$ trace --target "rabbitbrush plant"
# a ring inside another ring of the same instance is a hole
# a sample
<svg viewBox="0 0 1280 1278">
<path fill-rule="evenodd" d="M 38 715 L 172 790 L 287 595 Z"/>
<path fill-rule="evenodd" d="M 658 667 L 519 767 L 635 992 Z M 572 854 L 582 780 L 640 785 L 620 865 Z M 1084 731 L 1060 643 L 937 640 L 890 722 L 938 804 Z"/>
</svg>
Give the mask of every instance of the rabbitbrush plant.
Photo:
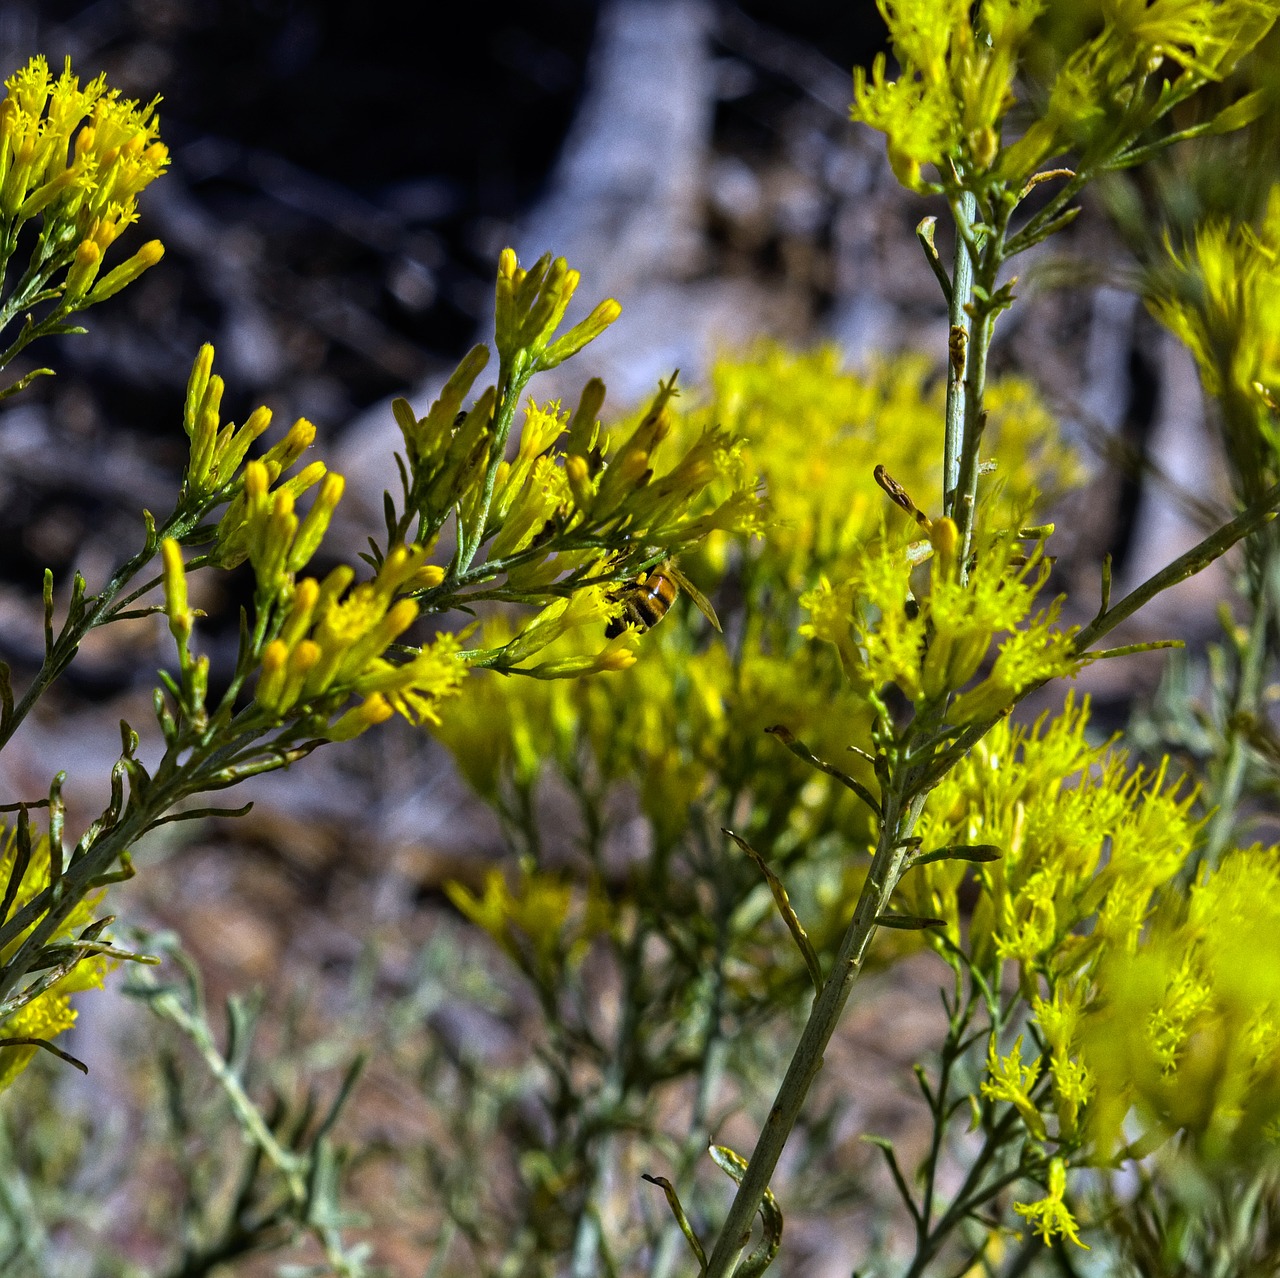
<svg viewBox="0 0 1280 1278">
<path fill-rule="evenodd" d="M 110 807 L 67 849 L 60 790 L 14 803 L 0 935 L 9 1076 L 70 1021 L 66 996 L 130 953 L 109 945 L 99 903 L 148 829 L 209 811 L 199 797 L 363 732 L 394 713 L 431 726 L 508 833 L 514 860 L 449 895 L 491 940 L 538 1022 L 525 1060 L 499 1066 L 462 1053 L 422 1074 L 457 1148 L 423 1146 L 420 1162 L 447 1218 L 435 1238 L 433 1272 L 756 1275 L 787 1260 L 784 1217 L 860 1211 L 859 1272 L 892 1275 L 1271 1273 L 1280 1196 L 1280 861 L 1244 835 L 1274 786 L 1280 749 L 1266 712 L 1280 631 L 1276 563 L 1279 195 L 1255 224 L 1220 219 L 1152 254 L 1142 283 L 1153 314 L 1190 344 L 1223 429 L 1237 507 L 1194 548 L 1117 601 L 1102 563 L 1097 611 L 1085 626 L 1064 625 L 1065 600 L 1048 598 L 1053 527 L 1036 521 L 1039 495 L 1077 482 L 1077 465 L 1028 379 L 987 377 L 994 325 L 1016 299 L 1010 261 L 1069 226 L 1086 185 L 1244 126 L 1268 108 L 1268 86 L 1230 95 L 1280 9 L 1266 0 L 1108 0 L 1089 26 L 1055 3 L 882 3 L 899 67 L 854 74 L 853 116 L 884 132 L 898 179 L 949 208 L 949 248 L 926 217 L 918 238 L 950 314 L 948 349 L 847 372 L 831 350 L 798 355 L 770 346 L 717 365 L 707 388 L 678 407 L 667 384 L 646 411 L 605 430 L 598 382 L 571 412 L 519 404 L 531 376 L 573 354 L 617 315 L 614 303 L 554 337 L 577 277 L 561 262 L 498 266 L 495 384 L 474 395 L 489 352 L 471 351 L 424 419 L 399 402 L 402 488 L 361 568 L 304 576 L 341 494 L 341 480 L 302 458 L 312 434 L 304 422 L 250 461 L 268 415 L 223 426 L 211 350 L 196 357 L 184 417 L 192 458 L 173 514 L 144 521 L 141 550 L 95 595 L 78 579 L 60 627 L 46 586 L 46 663 L 26 694 L 5 699 L 5 740 L 93 627 L 145 608 L 165 614 L 178 651 L 155 699 L 162 763 L 144 769 L 127 727 Z M 27 341 L 122 286 L 160 255 L 149 248 L 94 282 L 103 251 L 165 159 L 152 114 L 36 62 L 9 82 L 1 202 L 12 256 L 22 221 L 41 217 L 21 291 Z M 134 984 L 196 1044 L 256 1156 L 224 1232 L 186 1249 L 179 1273 L 205 1273 L 293 1230 L 311 1233 L 336 1272 L 362 1273 L 371 1259 L 346 1241 L 332 1123 L 266 1117 L 242 1080 L 251 1012 L 239 1003 L 225 1050 L 210 1031 L 195 978 Z M 926 1135 L 913 1165 L 875 1132 L 900 1215 L 836 1174 L 838 1133 L 858 1118 L 856 1077 L 814 1093 L 856 980 L 925 950 L 941 961 L 943 1014 L 934 1050 L 915 1064 Z M 1075 696 L 1028 724 L 1011 714 L 1027 696 L 1095 661 L 1161 645 L 1101 646 L 1141 606 L 1243 542 L 1239 606 L 1200 686 L 1184 663 L 1141 731 L 1147 761 L 1090 732 L 1088 702 Z M 185 579 L 249 561 L 257 585 L 230 687 L 213 698 Z M 682 570 L 713 593 L 725 636 L 678 600 L 663 621 L 635 604 L 680 553 Z M 423 617 L 478 609 L 479 630 L 416 635 Z M 710 1160 L 737 1184 L 731 1202 L 703 1171 Z M 19 1231 L 11 1249 L 38 1268 L 38 1243 Z M 748 1133 L 749 1156 L 725 1144 L 727 1128 Z M 1195 114 L 1206 85 L 1229 99 Z"/>
</svg>

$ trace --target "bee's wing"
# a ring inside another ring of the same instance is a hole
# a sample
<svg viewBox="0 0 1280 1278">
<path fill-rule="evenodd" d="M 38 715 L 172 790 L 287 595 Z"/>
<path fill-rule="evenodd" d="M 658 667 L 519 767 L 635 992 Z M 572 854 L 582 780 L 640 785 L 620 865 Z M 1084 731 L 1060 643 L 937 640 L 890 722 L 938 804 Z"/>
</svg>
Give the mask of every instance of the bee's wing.
<svg viewBox="0 0 1280 1278">
<path fill-rule="evenodd" d="M 674 563 L 668 561 L 660 570 L 672 579 L 688 596 L 718 632 L 723 630 L 713 607 L 707 599 L 679 569 Z"/>
</svg>

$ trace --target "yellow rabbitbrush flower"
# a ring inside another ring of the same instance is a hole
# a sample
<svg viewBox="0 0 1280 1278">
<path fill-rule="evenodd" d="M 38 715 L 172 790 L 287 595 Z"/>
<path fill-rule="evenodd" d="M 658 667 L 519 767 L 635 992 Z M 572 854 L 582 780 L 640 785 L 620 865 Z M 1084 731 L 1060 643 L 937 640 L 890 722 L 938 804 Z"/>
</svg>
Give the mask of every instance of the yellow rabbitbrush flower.
<svg viewBox="0 0 1280 1278">
<path fill-rule="evenodd" d="M 709 401 L 676 418 L 677 437 L 709 420 L 744 438 L 745 465 L 764 476 L 770 507 L 768 538 L 752 548 L 793 595 L 813 586 L 821 573 L 836 581 L 853 569 L 881 528 L 886 499 L 872 476 L 879 463 L 907 490 L 922 509 L 938 509 L 942 496 L 934 459 L 946 385 L 927 356 L 912 354 L 873 360 L 864 371 L 846 368 L 843 354 L 833 346 L 800 353 L 766 341 L 741 358 L 720 360 L 712 371 Z M 1003 482 L 988 511 L 994 526 L 1009 526 L 1039 493 L 1056 493 L 1077 485 L 1082 474 L 1078 458 L 1063 444 L 1054 420 L 1031 385 L 1021 378 L 994 379 L 987 387 L 988 420 L 983 442 Z"/>
<path fill-rule="evenodd" d="M 44 241 L 54 250 L 50 265 L 76 257 L 78 268 L 68 280 L 67 293 L 82 296 L 92 284 L 107 248 L 136 218 L 137 196 L 169 165 L 168 150 L 158 138 L 157 100 L 144 107 L 121 98 L 118 90 L 108 90 L 102 75 L 82 87 L 68 60 L 61 75 L 54 80 L 44 58 L 38 56 L 4 82 L 9 95 L 0 104 L 0 212 L 10 250 L 19 225 L 39 213 L 45 220 Z M 105 298 L 129 281 L 113 271 L 88 298 L 89 304 Z M 138 251 L 134 276 L 160 258 L 158 242 Z"/>
<path fill-rule="evenodd" d="M 1075 629 L 1057 629 L 1058 602 L 1036 613 L 1031 609 L 1049 571 L 1040 544 L 1024 555 L 1018 540 L 1006 533 L 979 537 L 974 566 L 962 582 L 951 558 L 940 550 L 934 553 L 926 585 L 914 592 L 912 553 L 905 536 L 884 536 L 868 548 L 848 578 L 834 586 L 825 578 L 800 600 L 811 616 L 801 632 L 835 645 L 851 680 L 870 691 L 891 683 L 917 705 L 932 705 L 954 696 L 946 715 L 953 724 L 994 717 L 1015 703 L 1025 690 L 1049 678 L 1074 675 L 1090 658 L 1076 655 L 1071 643 Z M 996 645 L 999 650 L 991 670 L 974 688 L 964 689 Z M 947 519 L 933 524 L 937 544 L 955 528 Z"/>
<path fill-rule="evenodd" d="M 1128 149 L 1175 104 L 1207 82 L 1223 79 L 1269 30 L 1280 10 L 1275 0 L 1104 0 L 1101 30 L 1071 52 L 1038 95 L 1021 105 L 1029 122 L 1018 139 L 1006 138 L 1006 121 L 1018 101 L 1015 78 L 1033 37 L 1033 24 L 1047 7 L 1044 0 L 984 0 L 974 5 L 953 0 L 878 0 L 901 69 L 897 80 L 888 80 L 884 55 L 877 57 L 870 76 L 856 69 L 851 117 L 883 132 L 894 173 L 905 186 L 920 192 L 956 189 L 957 178 L 1011 197 L 1045 161 L 1074 149 L 1079 171 L 1100 167 Z M 1240 127 L 1251 119 L 1249 110 L 1227 108 L 1215 123 L 1218 132 Z"/>
<path fill-rule="evenodd" d="M 92 954 L 81 960 L 73 969 L 0 1023 L 0 1038 L 35 1038 L 50 1040 L 73 1026 L 77 1017 L 70 1000 L 72 994 L 101 986 L 111 961 L 104 955 Z M 29 861 L 11 905 L 9 913 L 14 914 L 50 885 L 49 845 L 46 836 L 34 841 Z M 104 893 L 98 892 L 78 902 L 51 937 L 49 943 L 69 942 L 94 921 L 96 907 Z M 0 1047 L 0 1090 L 4 1089 L 24 1070 L 38 1049 L 32 1046 Z M 9 883 L 13 877 L 18 853 L 16 831 L 9 829 L 0 848 L 0 882 Z M 0 953 L 0 963 L 8 960 L 31 932 L 30 926 L 13 939 Z"/>
<path fill-rule="evenodd" d="M 1001 722 L 934 788 L 917 828 L 923 851 L 958 844 L 991 844 L 1003 850 L 1000 859 L 972 868 L 962 861 L 937 861 L 909 870 L 897 890 L 904 910 L 945 919 L 951 944 L 960 945 L 958 894 L 967 875 L 973 874 L 979 895 L 972 908 L 967 947 L 976 966 L 998 983 L 998 964 L 1006 959 L 1019 963 L 1030 996 L 1036 973 L 1056 979 L 1092 960 L 1105 948 L 1132 953 L 1159 890 L 1176 876 L 1201 826 L 1191 815 L 1196 792 L 1168 782 L 1164 766 L 1151 772 L 1129 767 L 1125 753 L 1108 744 L 1096 745 L 1087 740 L 1088 703 L 1069 696 L 1057 717 L 1042 716 L 1032 728 Z"/>
<path fill-rule="evenodd" d="M 1094 975 L 1094 999 L 1079 1022 L 1075 1045 L 1096 1080 L 1097 1094 L 1089 1115 L 1097 1159 L 1105 1161 L 1125 1146 L 1126 1121 L 1135 1122 L 1150 1145 L 1180 1132 L 1205 1164 L 1250 1166 L 1280 1158 L 1276 1135 L 1280 1128 L 1280 849 L 1258 846 L 1228 853 L 1215 870 L 1205 870 L 1188 895 L 1170 893 L 1159 905 L 1146 936 L 1132 952 L 1114 948 L 1104 953 Z"/>
<path fill-rule="evenodd" d="M 1149 276 L 1147 304 L 1154 316 L 1188 346 L 1196 360 L 1205 390 L 1220 401 L 1220 414 L 1234 479 L 1246 504 L 1255 501 L 1280 477 L 1280 429 L 1275 406 L 1280 395 L 1280 186 L 1272 188 L 1265 212 L 1258 226 L 1236 225 L 1216 219 L 1199 228 L 1190 247 L 1180 252 L 1168 245 L 1168 260 Z"/>
<path fill-rule="evenodd" d="M 1088 1249 L 1079 1236 L 1077 1223 L 1064 1198 L 1066 1187 L 1066 1165 L 1063 1159 L 1055 1158 L 1050 1161 L 1046 1196 L 1035 1203 L 1013 1203 L 1014 1211 L 1025 1217 L 1046 1244 L 1052 1243 L 1055 1238 L 1062 1237 L 1084 1249 Z"/>
<path fill-rule="evenodd" d="M 281 717 L 314 708 L 327 712 L 353 694 L 366 698 L 372 705 L 364 712 L 349 712 L 329 729 L 343 740 L 397 711 L 413 723 L 438 722 L 437 704 L 456 693 L 468 671 L 455 635 L 439 635 L 431 645 L 389 660 L 387 651 L 418 617 L 419 605 L 401 595 L 419 580 L 426 555 L 424 548 L 399 546 L 387 554 L 373 580 L 351 587 L 354 574 L 347 566 L 336 568 L 321 582 L 306 578 L 293 589 L 278 635 L 265 646 L 255 699 L 264 712 Z"/>
<path fill-rule="evenodd" d="M 447 896 L 465 917 L 488 933 L 517 967 L 545 991 L 558 992 L 565 988 L 565 971 L 581 965 L 593 939 L 609 931 L 614 922 L 609 902 L 596 885 L 584 891 L 566 877 L 522 867 L 514 887 L 500 869 L 491 869 L 486 876 L 482 893 L 478 896 L 461 883 L 452 880 L 444 885 Z"/>
</svg>

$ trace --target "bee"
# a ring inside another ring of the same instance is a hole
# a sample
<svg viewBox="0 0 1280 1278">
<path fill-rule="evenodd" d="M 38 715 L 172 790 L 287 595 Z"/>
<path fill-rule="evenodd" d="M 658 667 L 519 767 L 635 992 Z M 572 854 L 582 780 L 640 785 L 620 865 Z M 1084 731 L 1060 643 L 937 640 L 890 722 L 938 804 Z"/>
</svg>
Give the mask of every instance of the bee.
<svg viewBox="0 0 1280 1278">
<path fill-rule="evenodd" d="M 683 590 L 718 632 L 722 628 L 711 604 L 677 567 L 674 560 L 668 559 L 626 585 L 619 595 L 622 613 L 609 623 L 605 633 L 608 638 L 619 636 L 629 625 L 641 632 L 649 631 L 660 622 Z"/>
</svg>

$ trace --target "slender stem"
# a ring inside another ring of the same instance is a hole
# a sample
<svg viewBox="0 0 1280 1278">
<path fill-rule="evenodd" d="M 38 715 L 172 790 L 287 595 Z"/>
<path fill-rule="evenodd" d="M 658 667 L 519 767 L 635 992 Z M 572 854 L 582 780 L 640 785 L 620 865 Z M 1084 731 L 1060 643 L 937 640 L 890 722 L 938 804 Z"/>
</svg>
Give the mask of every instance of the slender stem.
<svg viewBox="0 0 1280 1278">
<path fill-rule="evenodd" d="M 753 1221 L 783 1149 L 795 1125 L 809 1089 L 822 1064 L 824 1052 L 843 1012 L 875 931 L 877 916 L 885 910 L 910 850 L 908 840 L 923 807 L 926 793 L 921 791 L 904 803 L 901 794 L 888 793 L 878 846 L 851 921 L 827 981 L 814 1004 L 710 1258 L 705 1278 L 729 1278 L 749 1237 Z"/>
<path fill-rule="evenodd" d="M 463 573 L 470 567 L 484 540 L 485 530 L 496 484 L 497 471 L 504 458 L 508 438 L 521 395 L 536 370 L 526 351 L 516 351 L 511 368 L 500 371 L 501 398 L 495 411 L 494 433 L 480 499 L 472 528 L 460 528 L 455 574 Z"/>
<path fill-rule="evenodd" d="M 946 395 L 943 484 L 944 488 L 943 513 L 953 518 L 960 479 L 960 460 L 963 442 L 965 413 L 965 387 L 962 368 L 953 364 L 949 370 Z M 964 192 L 957 211 L 954 260 L 949 301 L 949 328 L 953 335 L 968 328 L 968 307 L 972 299 L 973 281 L 973 261 L 967 237 L 962 233 L 960 223 L 971 224 L 976 214 L 976 197 L 970 192 Z"/>
<path fill-rule="evenodd" d="M 266 1156 L 286 1178 L 291 1198 L 296 1202 L 305 1202 L 307 1192 L 303 1174 L 305 1160 L 283 1148 L 267 1126 L 258 1108 L 248 1096 L 236 1075 L 213 1041 L 207 1025 L 199 1018 L 188 1013 L 174 993 L 164 991 L 151 1000 L 151 1006 L 162 1016 L 171 1020 L 181 1028 L 196 1046 L 210 1071 L 223 1089 L 236 1112 L 244 1129 Z"/>
<path fill-rule="evenodd" d="M 708 1116 L 724 1070 L 728 1047 L 724 1031 L 725 965 L 728 958 L 730 942 L 730 926 L 734 900 L 725 880 L 717 879 L 716 942 L 712 987 L 707 1004 L 702 1054 L 702 1062 L 686 1135 L 677 1171 L 677 1183 L 681 1183 L 706 1151 Z M 661 1236 L 649 1269 L 649 1278 L 667 1278 L 679 1250 L 687 1245 L 678 1224 L 672 1219 Z M 736 797 L 735 791 L 723 807 L 730 820 Z"/>
<path fill-rule="evenodd" d="M 1215 866 L 1233 833 L 1250 751 L 1245 732 L 1236 720 L 1241 715 L 1252 717 L 1256 713 L 1261 694 L 1266 652 L 1266 634 L 1269 618 L 1266 595 L 1268 588 L 1266 573 L 1260 576 L 1259 590 L 1252 602 L 1254 613 L 1233 698 L 1232 711 L 1225 726 L 1227 734 L 1227 751 L 1213 796 L 1213 814 L 1209 822 L 1204 843 L 1198 854 L 1188 861 L 1186 872 L 1189 882 L 1201 865 Z"/>
<path fill-rule="evenodd" d="M 1076 635 L 1074 647 L 1077 653 L 1084 654 L 1099 640 L 1163 591 L 1197 574 L 1237 543 L 1272 522 L 1280 508 L 1280 482 L 1267 490 L 1258 501 L 1142 583 L 1117 603 L 1102 613 Z"/>
<path fill-rule="evenodd" d="M 158 544 L 165 537 L 180 538 L 197 526 L 205 510 L 193 512 L 175 512 L 155 535 L 154 544 L 150 536 L 142 549 L 119 567 L 102 590 L 89 601 L 84 614 L 76 625 L 66 623 L 36 676 L 14 708 L 13 714 L 0 725 L 0 750 L 8 742 L 36 703 L 73 659 L 80 643 L 93 628 L 110 620 L 114 610 L 139 597 L 136 592 L 120 603 L 117 598 L 144 566 L 154 558 Z"/>
</svg>

